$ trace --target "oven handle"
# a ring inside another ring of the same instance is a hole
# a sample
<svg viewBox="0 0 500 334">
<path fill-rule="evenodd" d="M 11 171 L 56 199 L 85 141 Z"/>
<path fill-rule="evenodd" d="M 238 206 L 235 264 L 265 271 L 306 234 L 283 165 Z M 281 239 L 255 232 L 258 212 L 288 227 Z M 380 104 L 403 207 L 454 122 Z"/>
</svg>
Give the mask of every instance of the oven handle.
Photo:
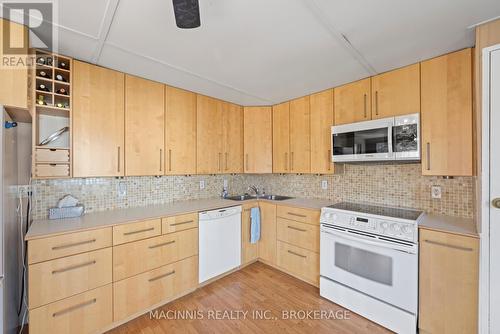
<svg viewBox="0 0 500 334">
<path fill-rule="evenodd" d="M 373 240 L 362 236 L 363 235 L 358 235 L 354 237 L 347 233 L 349 232 L 335 231 L 327 231 L 322 228 L 321 233 L 324 233 L 339 237 L 348 240 L 376 246 L 380 247 L 399 251 L 412 254 L 416 254 L 418 250 L 418 245 L 408 246 L 400 245 L 386 241 L 382 241 L 378 239 Z"/>
</svg>

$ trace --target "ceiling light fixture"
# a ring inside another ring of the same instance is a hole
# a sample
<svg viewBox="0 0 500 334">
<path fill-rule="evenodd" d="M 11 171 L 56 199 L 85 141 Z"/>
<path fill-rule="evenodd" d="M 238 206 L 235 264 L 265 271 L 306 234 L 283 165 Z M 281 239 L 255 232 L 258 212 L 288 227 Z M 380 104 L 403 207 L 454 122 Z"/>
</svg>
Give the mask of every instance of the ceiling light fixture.
<svg viewBox="0 0 500 334">
<path fill-rule="evenodd" d="M 183 29 L 190 29 L 200 27 L 201 23 L 200 18 L 199 8 L 199 4 L 198 0 L 173 0 L 173 4 L 176 23 L 177 27 Z"/>
</svg>

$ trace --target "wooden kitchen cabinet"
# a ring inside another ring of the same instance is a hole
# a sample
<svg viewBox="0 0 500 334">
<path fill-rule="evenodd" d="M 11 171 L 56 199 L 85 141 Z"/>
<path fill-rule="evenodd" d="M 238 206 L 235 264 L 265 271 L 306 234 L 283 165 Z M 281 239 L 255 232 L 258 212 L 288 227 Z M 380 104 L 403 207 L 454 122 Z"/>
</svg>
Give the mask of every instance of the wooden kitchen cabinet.
<svg viewBox="0 0 500 334">
<path fill-rule="evenodd" d="M 212 174 L 221 173 L 222 169 L 222 111 L 219 105 L 219 101 L 213 98 L 197 94 L 197 174 Z"/>
<path fill-rule="evenodd" d="M 334 97 L 333 88 L 325 91 L 310 95 L 310 124 L 311 156 L 310 160 L 311 164 L 311 168 L 310 172 L 316 174 L 326 174 L 333 173 L 334 169 L 334 165 L 331 161 L 331 127 L 334 123 Z"/>
<path fill-rule="evenodd" d="M 164 100 L 164 85 L 159 83 L 129 75 L 125 75 L 125 175 L 130 176 L 153 175 L 164 175 L 164 132 L 165 115 Z"/>
<path fill-rule="evenodd" d="M 371 119 L 371 77 L 334 88 L 334 99 L 335 121 L 335 125 L 338 125 L 369 120 Z"/>
<path fill-rule="evenodd" d="M 221 173 L 243 173 L 243 107 L 227 102 L 219 101 L 219 108 L 221 108 L 222 118 L 222 150 Z"/>
<path fill-rule="evenodd" d="M 472 237 L 421 229 L 420 234 L 419 302 L 419 325 L 420 333 L 428 334 L 433 333 L 448 334 L 464 334 L 477 333 L 478 311 L 479 239 Z"/>
<path fill-rule="evenodd" d="M 197 113 L 196 109 L 197 101 L 196 94 L 188 91 L 168 86 L 165 86 L 165 165 L 165 175 L 185 175 L 196 174 L 197 144 L 196 136 L 197 121 L 196 123 Z"/>
<path fill-rule="evenodd" d="M 259 258 L 268 264 L 272 265 L 276 265 L 277 247 L 277 235 L 276 212 L 276 205 L 270 203 L 264 202 L 259 202 L 260 211 L 261 215 L 261 237 L 258 244 L 258 248 Z"/>
<path fill-rule="evenodd" d="M 311 149 L 310 144 L 310 100 L 308 95 L 307 96 L 290 101 L 290 171 L 293 173 L 310 173 L 310 160 L 311 158 L 310 153 Z"/>
<path fill-rule="evenodd" d="M 244 107 L 244 169 L 245 173 L 272 173 L 272 161 L 273 157 L 272 146 L 272 107 Z"/>
<path fill-rule="evenodd" d="M 119 72 L 74 60 L 73 67 L 73 137 L 73 175 L 77 177 L 124 176 L 124 131 L 125 127 L 124 96 L 124 74 Z"/>
<path fill-rule="evenodd" d="M 371 94 L 372 106 L 371 118 L 376 119 L 416 113 L 420 113 L 420 63 L 411 65 L 371 77 L 372 90 Z"/>
<path fill-rule="evenodd" d="M 469 48 L 425 61 L 421 63 L 421 98 L 422 106 L 421 110 L 422 144 L 422 175 L 467 176 L 473 175 L 473 137 L 472 114 L 472 50 Z"/>
<path fill-rule="evenodd" d="M 280 104 L 279 104 L 272 107 L 273 121 L 273 134 L 272 138 L 273 146 L 273 173 L 290 173 L 290 102 L 285 102 Z"/>
<path fill-rule="evenodd" d="M 251 212 L 250 212 L 253 207 L 259 207 L 258 202 L 242 205 L 242 220 L 241 224 L 242 228 L 241 234 L 242 240 L 241 239 L 242 247 L 242 252 L 241 261 L 243 265 L 253 262 L 257 260 L 259 255 L 258 250 L 259 252 L 259 243 L 258 242 L 254 244 L 250 243 L 251 232 Z"/>
</svg>

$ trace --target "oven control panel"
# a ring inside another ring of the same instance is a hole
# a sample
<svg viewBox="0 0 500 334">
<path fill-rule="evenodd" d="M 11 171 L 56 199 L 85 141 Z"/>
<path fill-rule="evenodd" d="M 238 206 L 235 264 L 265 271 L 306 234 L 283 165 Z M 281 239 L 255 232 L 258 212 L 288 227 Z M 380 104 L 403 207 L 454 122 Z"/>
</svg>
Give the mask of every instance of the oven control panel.
<svg viewBox="0 0 500 334">
<path fill-rule="evenodd" d="M 417 242 L 418 234 L 418 230 L 417 223 L 412 223 L 382 218 L 376 218 L 364 215 L 352 214 L 332 209 L 323 209 L 321 215 L 321 223 L 325 223 L 337 226 L 365 232 L 413 242 Z"/>
</svg>

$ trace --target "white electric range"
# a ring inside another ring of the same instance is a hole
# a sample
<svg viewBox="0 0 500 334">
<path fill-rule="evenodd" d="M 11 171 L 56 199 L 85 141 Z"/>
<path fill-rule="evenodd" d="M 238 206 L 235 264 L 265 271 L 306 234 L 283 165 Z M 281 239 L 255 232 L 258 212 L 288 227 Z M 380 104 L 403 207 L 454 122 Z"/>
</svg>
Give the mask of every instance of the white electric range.
<svg viewBox="0 0 500 334">
<path fill-rule="evenodd" d="M 364 204 L 342 202 L 322 209 L 321 216 L 320 263 L 320 295 L 398 333 L 417 333 L 418 296 L 418 224 L 425 213 L 419 210 L 386 207 Z"/>
</svg>

